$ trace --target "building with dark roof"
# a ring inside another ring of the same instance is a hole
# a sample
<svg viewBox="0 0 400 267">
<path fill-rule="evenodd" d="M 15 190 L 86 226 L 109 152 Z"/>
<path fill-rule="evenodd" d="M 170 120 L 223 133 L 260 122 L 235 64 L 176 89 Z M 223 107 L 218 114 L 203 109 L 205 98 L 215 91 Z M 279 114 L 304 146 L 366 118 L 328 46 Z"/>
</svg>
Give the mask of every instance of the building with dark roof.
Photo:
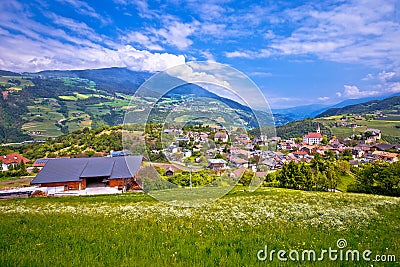
<svg viewBox="0 0 400 267">
<path fill-rule="evenodd" d="M 58 187 L 63 186 L 65 191 L 72 190 L 81 190 L 91 186 L 105 186 L 132 189 L 141 189 L 135 178 L 142 164 L 142 156 L 122 156 L 120 157 L 81 158 L 66 158 L 48 159 L 40 173 L 31 181 L 31 185 L 39 185 L 43 187 Z"/>
</svg>

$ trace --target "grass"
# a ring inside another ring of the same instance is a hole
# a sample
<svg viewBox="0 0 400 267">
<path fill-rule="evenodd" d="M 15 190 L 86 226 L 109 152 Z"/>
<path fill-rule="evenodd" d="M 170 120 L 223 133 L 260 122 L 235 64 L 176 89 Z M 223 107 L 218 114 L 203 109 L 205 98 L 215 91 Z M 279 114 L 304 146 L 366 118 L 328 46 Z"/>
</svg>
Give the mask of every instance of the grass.
<svg viewBox="0 0 400 267">
<path fill-rule="evenodd" d="M 36 105 L 32 106 L 28 106 L 29 112 L 35 114 L 40 114 L 43 121 L 34 121 L 38 117 L 32 116 L 25 116 L 24 120 L 28 121 L 22 125 L 22 129 L 25 131 L 39 131 L 43 134 L 39 135 L 31 135 L 35 139 L 43 139 L 49 137 L 59 136 L 61 133 L 59 128 L 55 124 L 55 122 L 60 120 L 64 118 L 63 115 L 56 111 L 60 107 L 57 103 L 53 101 L 55 99 L 52 99 L 52 102 L 45 102 L 42 100 L 35 101 Z"/>
<path fill-rule="evenodd" d="M 206 204 L 199 208 L 187 208 L 171 206 L 157 201 L 144 194 L 131 194 L 89 197 L 39 198 L 5 200 L 0 202 L 0 266 L 175 266 L 262 266 L 283 264 L 276 259 L 272 262 L 259 262 L 256 253 L 267 245 L 271 249 L 295 250 L 330 248 L 336 248 L 336 242 L 340 237 L 347 240 L 347 248 L 361 250 L 369 249 L 375 254 L 390 253 L 400 257 L 399 224 L 400 216 L 399 199 L 388 197 L 341 193 L 307 192 L 270 188 L 263 188 L 253 193 L 243 192 L 242 188 L 236 188 L 233 192 L 214 202 Z M 315 266 L 342 266 L 371 265 L 366 262 L 333 262 L 327 260 L 311 264 Z M 291 265 L 303 266 L 309 265 L 306 261 Z M 395 266 L 390 264 L 377 266 Z"/>
<path fill-rule="evenodd" d="M 371 120 L 367 120 L 363 119 L 354 121 L 357 125 L 361 126 L 354 129 L 347 127 L 331 127 L 332 134 L 337 137 L 344 138 L 349 137 L 352 133 L 357 134 L 362 133 L 368 128 L 375 128 L 380 129 L 383 135 L 391 136 L 395 137 L 400 136 L 400 130 L 395 126 L 400 126 L 400 120 L 393 120 L 393 116 L 387 119 Z M 335 116 L 330 116 L 332 117 L 322 118 L 316 121 L 322 122 L 326 121 L 327 122 L 337 121 L 337 122 L 341 121 Z"/>
<path fill-rule="evenodd" d="M 341 181 L 338 185 L 337 189 L 343 192 L 347 192 L 348 185 L 354 182 L 355 182 L 355 178 L 349 175 L 343 175 L 340 177 Z"/>
<path fill-rule="evenodd" d="M 70 101 L 76 101 L 78 98 L 76 96 L 68 95 L 64 95 L 58 96 L 60 99 Z"/>
<path fill-rule="evenodd" d="M 23 88 L 25 86 L 33 86 L 33 84 L 31 80 L 25 79 L 23 77 L 17 76 L 1 76 L 0 79 L 0 85 L 7 86 L 8 84 L 8 86 L 12 85 L 7 81 L 12 80 L 18 80 L 22 83 L 18 86 L 16 87 L 21 88 Z"/>
</svg>

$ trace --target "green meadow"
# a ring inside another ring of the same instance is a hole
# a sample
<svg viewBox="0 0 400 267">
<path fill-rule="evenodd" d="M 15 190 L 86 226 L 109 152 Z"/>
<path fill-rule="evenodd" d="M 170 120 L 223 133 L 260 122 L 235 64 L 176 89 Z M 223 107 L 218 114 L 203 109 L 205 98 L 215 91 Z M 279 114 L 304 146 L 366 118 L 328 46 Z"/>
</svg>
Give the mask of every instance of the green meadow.
<svg viewBox="0 0 400 267">
<path fill-rule="evenodd" d="M 119 195 L 81 197 L 37 198 L 6 200 L 0 201 L 0 266 L 292 266 L 397 266 L 400 259 L 400 207 L 398 198 L 358 194 L 298 191 L 273 188 L 261 188 L 254 192 L 248 192 L 242 187 L 238 187 L 223 198 L 202 204 L 199 208 L 174 206 L 158 201 L 142 193 L 130 193 Z M 350 260 L 332 261 L 327 256 L 321 261 L 300 260 L 284 262 L 280 261 L 275 254 L 272 260 L 259 261 L 257 254 L 267 246 L 269 250 L 301 251 L 305 250 L 338 249 L 338 239 L 345 239 L 347 245 L 341 250 L 356 250 L 360 251 L 371 250 L 370 262 L 362 259 L 358 262 Z M 372 262 L 376 255 L 386 255 L 390 262 Z"/>
<path fill-rule="evenodd" d="M 400 135 L 400 117 L 395 115 L 388 115 L 387 118 L 367 120 L 363 118 L 362 119 L 353 120 L 347 123 L 353 123 L 358 125 L 359 127 L 355 128 L 345 127 L 339 126 L 341 127 L 329 127 L 333 135 L 340 138 L 344 138 L 348 137 L 353 134 L 360 134 L 364 132 L 368 128 L 375 128 L 380 129 L 384 136 L 399 137 Z M 322 123 L 336 122 L 339 123 L 342 116 L 333 116 L 325 118 L 319 118 L 315 120 Z"/>
</svg>

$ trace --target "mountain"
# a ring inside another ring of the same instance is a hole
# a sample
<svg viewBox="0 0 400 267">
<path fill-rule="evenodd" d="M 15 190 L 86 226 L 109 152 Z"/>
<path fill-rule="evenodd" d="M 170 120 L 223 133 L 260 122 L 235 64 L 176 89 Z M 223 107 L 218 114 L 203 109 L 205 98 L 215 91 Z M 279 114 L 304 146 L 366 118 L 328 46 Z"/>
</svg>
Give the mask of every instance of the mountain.
<svg viewBox="0 0 400 267">
<path fill-rule="evenodd" d="M 96 128 L 108 125 L 119 125 L 123 123 L 126 108 L 132 105 L 138 122 L 145 121 L 146 110 L 151 109 L 157 100 L 162 103 L 159 110 L 152 113 L 156 117 L 180 103 L 187 97 L 203 98 L 204 107 L 210 107 L 209 102 L 215 101 L 222 111 L 226 106 L 230 107 L 233 113 L 225 117 L 231 120 L 239 117 L 247 127 L 252 128 L 260 125 L 273 125 L 272 117 L 261 111 L 253 111 L 248 107 L 230 99 L 219 96 L 195 84 L 188 84 L 176 78 L 166 75 L 162 85 L 170 82 L 172 90 L 162 97 L 160 93 L 160 85 L 156 84 L 147 90 L 141 90 L 140 94 L 132 100 L 131 98 L 142 84 L 153 75 L 152 73 L 132 71 L 124 68 L 108 68 L 106 69 L 76 70 L 54 70 L 20 74 L 4 71 L 0 73 L 7 74 L 10 78 L 0 80 L 0 112 L 1 116 L 0 125 L 0 143 L 17 142 L 34 139 L 41 140 L 81 129 L 85 127 Z M 275 113 L 275 120 L 279 123 L 287 122 L 289 118 Z M 186 85 L 176 87 L 172 85 L 184 84 Z M 256 115 L 259 121 L 255 119 Z"/>
<path fill-rule="evenodd" d="M 289 108 L 281 109 L 273 109 L 273 113 L 275 113 L 286 116 L 290 122 L 291 121 L 301 120 L 307 118 L 311 118 L 318 117 L 322 113 L 330 109 L 337 108 L 342 108 L 347 106 L 354 105 L 370 101 L 377 100 L 382 100 L 390 97 L 399 95 L 399 93 L 395 94 L 375 96 L 373 97 L 369 97 L 354 99 L 347 99 L 343 101 L 333 105 L 313 104 L 293 107 Z"/>
<path fill-rule="evenodd" d="M 373 100 L 362 103 L 350 105 L 342 107 L 328 109 L 317 116 L 318 117 L 324 117 L 337 115 L 348 114 L 364 114 L 373 113 L 376 111 L 398 111 L 400 108 L 400 96 L 394 96 L 381 100 Z"/>
<path fill-rule="evenodd" d="M 0 76 L 20 76 L 21 74 L 9 71 L 4 70 L 0 70 Z"/>
<path fill-rule="evenodd" d="M 388 95 L 387 94 L 378 96 L 361 98 L 355 99 L 348 99 L 334 105 L 330 106 L 327 110 L 331 108 L 340 108 L 345 107 L 350 105 L 354 105 L 358 104 L 375 100 L 381 100 L 395 96 L 399 95 L 397 92 L 396 94 L 392 94 Z"/>
<path fill-rule="evenodd" d="M 123 93 L 129 93 L 131 94 L 137 90 L 140 86 L 145 81 L 153 75 L 154 73 L 133 71 L 125 68 L 112 67 L 114 68 L 95 69 L 79 70 L 48 70 L 35 73 L 27 73 L 35 77 L 52 78 L 62 78 L 62 77 L 86 79 L 92 81 L 96 83 L 97 89 L 109 91 L 115 91 Z"/>
<path fill-rule="evenodd" d="M 284 115 L 288 117 L 290 121 L 294 121 L 299 120 L 306 118 L 312 118 L 329 108 L 329 106 L 320 104 L 310 104 L 312 105 L 307 105 L 288 108 L 282 109 L 273 109 L 273 113 L 276 114 L 280 114 Z"/>
</svg>

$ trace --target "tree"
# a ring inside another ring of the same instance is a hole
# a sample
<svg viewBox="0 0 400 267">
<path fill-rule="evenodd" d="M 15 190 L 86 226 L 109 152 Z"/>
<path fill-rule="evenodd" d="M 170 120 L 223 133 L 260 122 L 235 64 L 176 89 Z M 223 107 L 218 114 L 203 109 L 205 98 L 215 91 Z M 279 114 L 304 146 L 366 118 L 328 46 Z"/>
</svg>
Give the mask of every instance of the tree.
<svg viewBox="0 0 400 267">
<path fill-rule="evenodd" d="M 331 150 L 329 150 L 325 152 L 325 158 L 331 161 L 334 161 L 335 159 L 335 155 L 333 151 Z"/>
<path fill-rule="evenodd" d="M 353 158 L 352 151 L 350 149 L 346 149 L 345 151 L 344 149 L 343 155 L 343 159 L 347 160 L 351 160 Z"/>
<path fill-rule="evenodd" d="M 299 164 L 299 171 L 301 175 L 301 178 L 299 182 L 300 188 L 306 190 L 311 190 L 313 186 L 314 180 L 313 174 L 309 165 L 303 162 Z"/>
<path fill-rule="evenodd" d="M 322 144 L 327 145 L 328 144 L 328 140 L 326 135 L 323 135 L 321 142 Z"/>
<path fill-rule="evenodd" d="M 344 160 L 337 160 L 339 161 L 335 161 L 337 162 L 335 163 L 337 167 L 341 173 L 342 174 L 344 175 L 349 173 L 350 171 L 350 163 L 348 161 Z"/>
<path fill-rule="evenodd" d="M 255 174 L 255 173 L 249 170 L 246 170 L 242 175 L 238 182 L 239 183 L 240 183 L 245 186 L 249 186 L 251 181 L 253 178 Z"/>
<path fill-rule="evenodd" d="M 327 183 L 326 184 L 328 188 L 328 189 L 335 190 L 340 181 L 340 179 L 337 173 L 333 164 L 329 164 L 327 169 L 326 172 Z"/>
<path fill-rule="evenodd" d="M 25 173 L 26 171 L 26 167 L 25 162 L 21 159 L 19 166 L 19 169 Z"/>
<path fill-rule="evenodd" d="M 325 172 L 317 171 L 316 176 L 316 184 L 317 188 L 324 189 L 322 188 L 326 188 L 327 184 L 327 178 L 325 174 Z"/>
</svg>

